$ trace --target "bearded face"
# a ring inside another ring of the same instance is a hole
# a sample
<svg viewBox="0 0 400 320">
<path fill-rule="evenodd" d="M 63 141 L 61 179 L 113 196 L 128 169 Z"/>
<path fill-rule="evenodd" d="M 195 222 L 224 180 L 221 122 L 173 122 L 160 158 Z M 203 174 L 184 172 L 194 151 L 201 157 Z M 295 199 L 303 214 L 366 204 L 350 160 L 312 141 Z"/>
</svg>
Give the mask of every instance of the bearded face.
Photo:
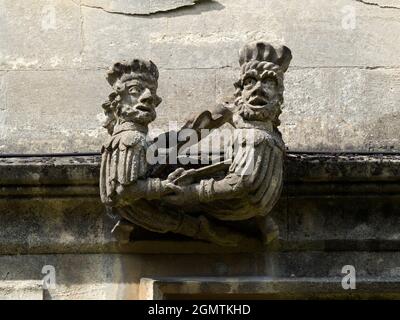
<svg viewBox="0 0 400 320">
<path fill-rule="evenodd" d="M 246 74 L 242 77 L 238 102 L 239 106 L 240 106 L 239 111 L 242 117 L 247 120 L 260 121 L 265 121 L 270 120 L 275 122 L 280 113 L 280 105 L 282 98 L 282 93 L 276 77 L 269 70 L 261 70 L 253 69 L 246 72 Z"/>
<path fill-rule="evenodd" d="M 125 89 L 119 93 L 120 99 L 118 107 L 118 117 L 124 121 L 128 121 L 145 125 L 147 125 L 156 118 L 156 113 L 155 109 L 161 101 L 161 98 L 156 95 L 156 85 L 150 82 L 137 79 L 135 79 L 125 83 Z"/>
<path fill-rule="evenodd" d="M 266 69 L 262 74 L 256 70 L 252 70 L 245 75 L 243 79 L 243 84 L 242 97 L 244 102 L 253 106 L 256 108 L 269 104 L 272 102 L 278 101 L 279 92 L 278 91 L 278 84 L 276 78 L 271 76 Z"/>
</svg>

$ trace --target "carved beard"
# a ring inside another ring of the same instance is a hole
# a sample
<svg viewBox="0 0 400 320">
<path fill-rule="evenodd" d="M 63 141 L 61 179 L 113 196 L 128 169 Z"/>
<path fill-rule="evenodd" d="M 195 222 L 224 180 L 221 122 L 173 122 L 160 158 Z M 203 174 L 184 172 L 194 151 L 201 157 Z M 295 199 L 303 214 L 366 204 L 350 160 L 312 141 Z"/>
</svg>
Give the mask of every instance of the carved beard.
<svg viewBox="0 0 400 320">
<path fill-rule="evenodd" d="M 243 101 L 242 97 L 238 97 L 235 102 L 236 107 L 236 111 L 244 120 L 251 121 L 260 121 L 264 122 L 271 121 L 275 127 L 279 126 L 280 122 L 278 118 L 281 113 L 280 103 L 278 99 L 273 100 L 262 106 L 255 106 L 247 103 Z"/>
<path fill-rule="evenodd" d="M 120 104 L 118 106 L 119 113 L 118 116 L 119 123 L 130 122 L 137 123 L 146 126 L 150 123 L 156 119 L 156 113 L 154 108 L 143 110 L 140 107 L 143 105 L 140 103 L 138 103 L 133 106 L 127 105 L 129 106 L 124 106 Z"/>
</svg>

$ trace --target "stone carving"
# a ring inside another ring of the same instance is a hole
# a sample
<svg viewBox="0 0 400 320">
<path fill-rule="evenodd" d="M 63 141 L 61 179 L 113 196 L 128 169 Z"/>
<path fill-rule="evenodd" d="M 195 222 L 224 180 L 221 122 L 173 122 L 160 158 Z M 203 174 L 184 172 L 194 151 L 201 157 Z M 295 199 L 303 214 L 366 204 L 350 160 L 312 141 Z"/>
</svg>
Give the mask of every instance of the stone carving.
<svg viewBox="0 0 400 320">
<path fill-rule="evenodd" d="M 277 228 L 269 215 L 281 195 L 285 146 L 278 129 L 284 88 L 283 79 L 291 60 L 291 51 L 285 46 L 275 47 L 265 42 L 254 42 L 246 45 L 239 52 L 239 62 L 241 67 L 240 78 L 235 84 L 236 91 L 233 102 L 226 102 L 203 112 L 186 123 L 178 133 L 189 130 L 198 141 L 203 137 L 200 133 L 205 129 L 216 129 L 227 123 L 233 126 L 231 150 L 222 161 L 203 166 L 174 165 L 169 161 L 160 164 L 150 165 L 147 156 L 149 149 L 158 145 L 148 139 L 148 124 L 156 118 L 155 110 L 162 99 L 157 96 L 158 70 L 153 62 L 136 59 L 131 62 L 116 63 L 107 74 L 107 79 L 114 90 L 103 105 L 107 120 L 104 125 L 110 134 L 108 141 L 103 145 L 100 180 L 101 200 L 111 212 L 121 218 L 112 231 L 123 242 L 129 242 L 131 231 L 138 227 L 157 233 L 173 233 L 226 246 L 235 246 L 255 235 L 247 226 L 255 226 L 266 244 L 277 236 Z M 178 148 L 188 141 L 178 142 L 168 141 L 168 148 Z"/>
</svg>

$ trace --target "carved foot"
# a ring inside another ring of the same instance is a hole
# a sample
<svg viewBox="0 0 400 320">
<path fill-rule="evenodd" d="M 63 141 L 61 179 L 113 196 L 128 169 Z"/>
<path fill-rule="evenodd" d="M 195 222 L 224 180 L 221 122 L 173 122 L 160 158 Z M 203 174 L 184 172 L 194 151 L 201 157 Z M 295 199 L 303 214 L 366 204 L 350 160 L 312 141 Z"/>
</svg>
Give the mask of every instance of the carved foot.
<svg viewBox="0 0 400 320">
<path fill-rule="evenodd" d="M 196 237 L 200 239 L 205 240 L 217 244 L 221 246 L 230 246 L 232 247 L 237 246 L 243 241 L 249 239 L 242 234 L 225 227 L 216 225 L 211 223 L 205 216 L 199 216 L 200 223 L 199 232 Z"/>
<path fill-rule="evenodd" d="M 130 240 L 130 236 L 135 227 L 132 223 L 124 219 L 120 219 L 117 223 L 113 228 L 111 232 L 118 241 L 119 243 L 124 244 L 128 244 Z"/>
<path fill-rule="evenodd" d="M 279 229 L 277 225 L 274 221 L 270 216 L 259 216 L 261 217 L 257 217 L 257 224 L 262 234 L 262 240 L 265 246 L 270 244 L 279 237 Z"/>
</svg>

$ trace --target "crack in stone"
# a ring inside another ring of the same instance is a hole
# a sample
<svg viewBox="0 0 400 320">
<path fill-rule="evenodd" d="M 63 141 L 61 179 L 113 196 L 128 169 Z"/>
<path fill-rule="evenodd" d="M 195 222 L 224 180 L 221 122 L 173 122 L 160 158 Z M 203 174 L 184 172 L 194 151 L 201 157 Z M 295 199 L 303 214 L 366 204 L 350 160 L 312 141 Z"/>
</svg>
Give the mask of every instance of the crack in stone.
<svg viewBox="0 0 400 320">
<path fill-rule="evenodd" d="M 151 15 L 163 13 L 166 13 L 175 12 L 182 9 L 189 7 L 191 7 L 201 2 L 212 2 L 212 0 L 189 0 L 192 2 L 185 3 L 178 6 L 173 7 L 166 9 L 161 9 L 152 11 L 149 8 L 149 12 L 144 13 L 126 12 L 108 9 L 101 6 L 91 5 L 84 3 L 81 2 L 78 6 L 83 7 L 101 10 L 108 13 L 113 14 L 123 15 L 130 16 L 136 16 L 147 17 Z"/>
<path fill-rule="evenodd" d="M 398 6 L 381 5 L 381 4 L 373 2 L 371 2 L 364 0 L 355 0 L 355 1 L 366 5 L 375 6 L 384 9 L 395 9 L 399 10 L 400 9 L 400 5 Z"/>
</svg>

